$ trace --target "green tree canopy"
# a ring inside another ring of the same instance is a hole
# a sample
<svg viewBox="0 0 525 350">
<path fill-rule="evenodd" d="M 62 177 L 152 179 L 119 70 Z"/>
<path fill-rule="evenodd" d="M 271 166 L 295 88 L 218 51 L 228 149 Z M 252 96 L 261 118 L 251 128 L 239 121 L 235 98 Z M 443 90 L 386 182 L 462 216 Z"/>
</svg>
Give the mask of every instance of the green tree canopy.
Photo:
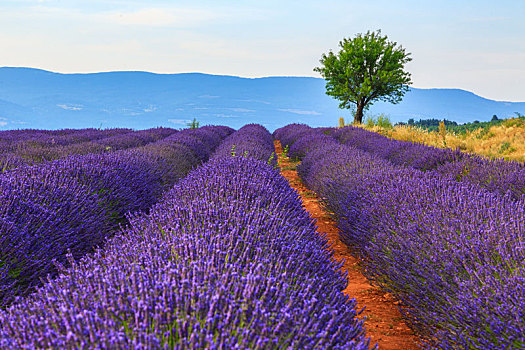
<svg viewBox="0 0 525 350">
<path fill-rule="evenodd" d="M 326 81 L 326 93 L 331 96 L 341 101 L 339 108 L 356 108 L 353 122 L 362 123 L 363 111 L 368 109 L 375 101 L 380 100 L 396 104 L 400 102 L 411 81 L 411 74 L 404 71 L 405 64 L 411 60 L 410 53 L 406 53 L 404 49 L 395 42 L 388 41 L 386 36 L 382 36 L 380 30 L 373 32 L 368 31 L 365 35 L 359 34 L 353 39 L 344 38 L 339 44 L 340 50 L 336 55 L 331 51 L 327 54 L 323 54 L 320 62 L 322 66 L 314 68 Z"/>
</svg>

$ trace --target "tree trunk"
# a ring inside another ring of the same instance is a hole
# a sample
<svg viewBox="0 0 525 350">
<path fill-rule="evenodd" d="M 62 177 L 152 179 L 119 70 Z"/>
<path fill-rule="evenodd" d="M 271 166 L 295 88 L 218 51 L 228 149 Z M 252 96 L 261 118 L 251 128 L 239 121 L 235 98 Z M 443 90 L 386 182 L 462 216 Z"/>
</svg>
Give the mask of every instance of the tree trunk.
<svg viewBox="0 0 525 350">
<path fill-rule="evenodd" d="M 354 123 L 356 123 L 361 124 L 362 122 L 363 115 L 364 105 L 363 103 L 358 103 L 357 106 L 357 108 L 354 119 Z"/>
</svg>

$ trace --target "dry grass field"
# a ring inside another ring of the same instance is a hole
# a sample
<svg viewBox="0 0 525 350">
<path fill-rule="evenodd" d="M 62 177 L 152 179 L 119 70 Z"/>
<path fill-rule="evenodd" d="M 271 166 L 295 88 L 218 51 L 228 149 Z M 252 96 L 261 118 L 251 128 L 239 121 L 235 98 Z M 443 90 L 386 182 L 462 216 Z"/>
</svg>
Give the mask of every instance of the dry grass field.
<svg viewBox="0 0 525 350">
<path fill-rule="evenodd" d="M 507 160 L 520 161 L 525 161 L 525 118 L 513 118 L 506 120 L 499 125 L 492 126 L 485 128 L 481 128 L 461 134 L 448 130 L 442 125 L 439 131 L 433 132 L 408 125 L 396 125 L 394 127 L 362 124 L 362 127 L 372 131 L 378 132 L 386 136 L 399 140 L 422 143 L 428 145 L 443 148 L 459 148 L 463 151 L 477 154 L 493 158 L 503 158 Z"/>
</svg>

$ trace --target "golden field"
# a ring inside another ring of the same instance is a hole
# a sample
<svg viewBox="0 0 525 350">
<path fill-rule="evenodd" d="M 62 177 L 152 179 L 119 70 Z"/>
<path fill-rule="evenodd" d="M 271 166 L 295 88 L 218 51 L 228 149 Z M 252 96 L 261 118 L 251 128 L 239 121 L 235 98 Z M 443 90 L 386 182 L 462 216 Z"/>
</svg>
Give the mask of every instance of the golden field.
<svg viewBox="0 0 525 350">
<path fill-rule="evenodd" d="M 513 118 L 504 120 L 501 124 L 462 133 L 455 133 L 445 128 L 443 123 L 438 132 L 433 132 L 408 125 L 398 125 L 391 127 L 383 127 L 376 125 L 364 124 L 358 125 L 368 130 L 377 132 L 394 139 L 412 142 L 417 142 L 432 146 L 443 148 L 459 148 L 463 151 L 477 154 L 493 158 L 503 158 L 506 160 L 521 161 L 525 161 L 525 118 Z"/>
</svg>

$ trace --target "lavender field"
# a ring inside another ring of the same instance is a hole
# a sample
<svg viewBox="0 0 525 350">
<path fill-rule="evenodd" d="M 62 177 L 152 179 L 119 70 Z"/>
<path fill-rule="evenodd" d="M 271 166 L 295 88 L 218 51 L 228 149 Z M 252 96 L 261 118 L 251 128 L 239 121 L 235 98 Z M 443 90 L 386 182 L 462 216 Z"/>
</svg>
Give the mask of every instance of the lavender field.
<svg viewBox="0 0 525 350">
<path fill-rule="evenodd" d="M 407 320 L 429 348 L 450 349 L 525 349 L 525 203 L 524 164 L 489 160 L 477 156 L 393 140 L 355 127 L 314 129 L 304 125 L 294 124 L 277 130 L 273 135 L 289 148 L 290 156 L 303 160 L 297 169 L 303 181 L 319 195 L 337 222 L 343 241 L 363 260 L 367 276 L 397 299 Z"/>
<path fill-rule="evenodd" d="M 314 128 L 301 124 L 290 124 L 271 133 L 259 124 L 248 124 L 236 131 L 223 125 L 179 130 L 164 128 L 135 131 L 130 129 L 28 130 L 0 131 L 0 349 L 373 349 L 355 300 L 342 293 L 348 283 L 323 236 L 286 179 L 280 175 L 273 140 L 279 140 L 290 158 L 299 160 L 298 172 L 303 182 L 319 196 L 336 221 L 344 243 L 362 260 L 367 277 L 396 298 L 407 322 L 421 339 L 423 347 L 435 349 L 525 349 L 525 169 L 524 164 L 489 160 L 474 155 L 392 140 L 359 128 Z"/>
<path fill-rule="evenodd" d="M 326 248 L 326 240 L 319 236 L 314 223 L 302 206 L 297 194 L 278 172 L 272 136 L 263 126 L 251 124 L 236 131 L 226 127 L 214 126 L 179 131 L 162 129 L 134 132 L 127 130 L 46 132 L 42 131 L 6 132 L 4 159 L 23 158 L 19 164 L 9 163 L 2 175 L 2 228 L 0 291 L 0 348 L 46 349 L 83 348 L 119 349 L 284 348 L 369 349 L 362 320 L 356 318 L 355 302 L 342 294 L 346 281 Z M 74 153 L 73 149 L 83 150 L 89 147 L 72 147 L 83 142 L 97 151 L 85 154 Z"/>
</svg>

